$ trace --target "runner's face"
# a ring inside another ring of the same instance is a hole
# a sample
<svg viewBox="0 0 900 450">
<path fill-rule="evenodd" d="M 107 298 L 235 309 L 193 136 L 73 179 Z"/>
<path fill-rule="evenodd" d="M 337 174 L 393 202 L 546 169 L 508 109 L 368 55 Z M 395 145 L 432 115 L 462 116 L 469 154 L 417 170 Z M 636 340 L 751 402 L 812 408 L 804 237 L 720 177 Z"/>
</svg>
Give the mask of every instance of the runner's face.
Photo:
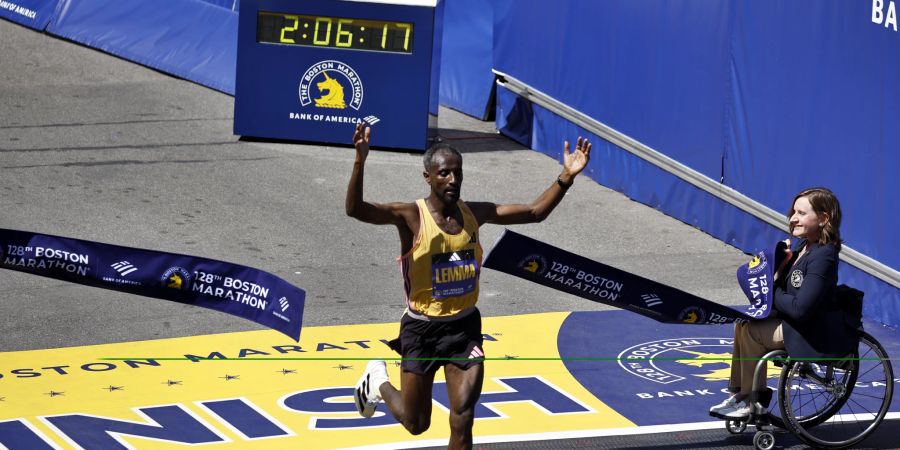
<svg viewBox="0 0 900 450">
<path fill-rule="evenodd" d="M 817 242 L 821 228 L 819 225 L 821 219 L 813 209 L 807 197 L 800 197 L 795 202 L 793 207 L 794 213 L 791 217 L 789 222 L 792 235 L 798 238 L 804 238 L 811 242 Z"/>
<path fill-rule="evenodd" d="M 447 205 L 455 203 L 459 200 L 463 176 L 462 163 L 461 159 L 454 154 L 449 152 L 440 152 L 434 155 L 432 166 L 428 173 L 428 181 L 431 186 L 433 193 Z"/>
</svg>

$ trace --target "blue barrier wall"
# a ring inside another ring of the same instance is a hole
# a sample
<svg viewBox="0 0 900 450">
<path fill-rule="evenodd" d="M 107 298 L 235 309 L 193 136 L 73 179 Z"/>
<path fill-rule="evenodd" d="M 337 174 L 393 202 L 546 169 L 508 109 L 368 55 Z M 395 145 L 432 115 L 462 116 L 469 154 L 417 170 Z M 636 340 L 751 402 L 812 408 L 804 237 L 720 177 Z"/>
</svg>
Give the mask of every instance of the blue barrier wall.
<svg viewBox="0 0 900 450">
<path fill-rule="evenodd" d="M 844 210 L 843 236 L 848 246 L 896 270 L 900 267 L 899 237 L 891 228 L 898 220 L 898 179 L 892 175 L 900 166 L 900 157 L 894 148 L 900 140 L 900 41 L 894 0 L 840 2 L 761 0 L 605 0 L 597 2 L 545 0 L 446 0 L 440 92 L 442 104 L 484 119 L 492 90 L 492 67 L 672 158 L 690 168 L 777 211 L 786 211 L 793 194 L 807 186 L 825 185 L 837 192 Z M 237 0 L 173 0 L 162 4 L 146 0 L 0 0 L 0 17 L 52 33 L 233 95 L 236 62 Z M 588 174 L 599 182 L 698 227 L 745 251 L 762 248 L 784 233 L 607 141 L 597 146 Z M 502 88 L 498 89 L 497 128 L 534 149 L 557 156 L 561 140 L 588 132 Z M 900 290 L 845 263 L 841 280 L 867 291 L 866 315 L 896 327 L 900 325 Z"/>
<path fill-rule="evenodd" d="M 841 200 L 846 220 L 842 227 L 848 245 L 896 269 L 900 268 L 900 237 L 893 229 L 900 216 L 896 209 L 900 187 L 896 174 L 900 166 L 897 149 L 900 134 L 900 34 L 872 22 L 872 1 L 839 2 L 755 0 L 735 4 L 742 6 L 736 13 L 731 38 L 733 43 L 729 62 L 729 100 L 727 104 L 725 178 L 730 186 L 780 211 L 787 210 L 790 195 L 809 185 L 830 185 Z M 760 183 L 760 173 L 776 183 Z"/>
<path fill-rule="evenodd" d="M 444 25 L 442 39 L 442 60 L 440 78 L 440 103 L 474 117 L 484 120 L 491 113 L 488 109 L 493 88 L 494 77 L 492 72 L 493 24 L 492 6 L 490 0 L 444 0 Z"/>
<path fill-rule="evenodd" d="M 224 0 L 180 0 L 162 3 L 144 0 L 61 0 L 61 6 L 47 28 L 48 32 L 156 69 L 188 79 L 217 90 L 233 94 L 236 62 L 237 30 L 237 12 L 220 5 Z"/>
<path fill-rule="evenodd" d="M 725 2 L 638 0 L 609 0 L 601 2 L 563 2 L 544 0 L 499 0 L 494 3 L 494 68 L 520 81 L 776 211 L 786 211 L 794 194 L 804 187 L 826 185 L 840 197 L 845 216 L 842 231 L 847 245 L 896 270 L 900 265 L 899 238 L 892 228 L 900 216 L 896 208 L 900 183 L 893 174 L 900 166 L 895 148 L 900 139 L 900 82 L 900 38 L 884 4 L 884 18 L 879 24 L 871 2 L 842 2 L 751 0 Z M 593 159 L 589 173 L 601 182 L 748 251 L 767 245 L 785 234 L 611 144 L 606 143 Z M 505 92 L 498 95 L 498 128 L 542 152 L 556 155 L 561 141 L 580 131 L 556 115 Z M 842 263 L 841 280 L 867 291 L 866 313 L 894 326 L 900 326 L 899 289 Z"/>
</svg>

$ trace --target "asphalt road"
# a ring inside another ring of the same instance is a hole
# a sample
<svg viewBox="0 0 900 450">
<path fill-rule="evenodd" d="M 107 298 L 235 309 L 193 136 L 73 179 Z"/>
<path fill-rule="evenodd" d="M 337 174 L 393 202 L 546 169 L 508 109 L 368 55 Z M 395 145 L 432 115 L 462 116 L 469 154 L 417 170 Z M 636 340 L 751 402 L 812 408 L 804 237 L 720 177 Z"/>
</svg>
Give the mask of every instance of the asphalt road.
<svg viewBox="0 0 900 450">
<path fill-rule="evenodd" d="M 395 258 L 400 252 L 396 229 L 360 223 L 344 215 L 344 197 L 354 154 L 352 148 L 245 141 L 232 133 L 233 97 L 4 21 L 0 21 L 0 210 L 0 227 L 194 255 L 234 262 L 271 272 L 307 291 L 304 326 L 395 322 L 403 311 L 402 286 Z M 746 254 L 700 231 L 581 176 L 553 215 L 543 223 L 513 227 L 516 231 L 585 256 L 724 304 L 746 303 L 734 279 L 735 268 L 747 260 Z M 51 348 L 259 329 L 255 323 L 208 310 L 5 270 L 0 271 L 0 351 Z M 442 108 L 439 123 L 444 137 L 459 148 L 465 159 L 463 198 L 503 203 L 531 201 L 553 182 L 561 169 L 559 161 L 523 147 L 497 133 L 492 122 L 482 122 Z M 480 307 L 486 317 L 550 311 L 598 310 L 606 307 L 486 269 L 483 274 Z M 427 195 L 420 154 L 378 150 L 370 156 L 366 172 L 366 198 L 375 201 L 408 201 Z M 488 249 L 503 228 L 489 225 L 482 228 L 483 245 Z"/>
</svg>

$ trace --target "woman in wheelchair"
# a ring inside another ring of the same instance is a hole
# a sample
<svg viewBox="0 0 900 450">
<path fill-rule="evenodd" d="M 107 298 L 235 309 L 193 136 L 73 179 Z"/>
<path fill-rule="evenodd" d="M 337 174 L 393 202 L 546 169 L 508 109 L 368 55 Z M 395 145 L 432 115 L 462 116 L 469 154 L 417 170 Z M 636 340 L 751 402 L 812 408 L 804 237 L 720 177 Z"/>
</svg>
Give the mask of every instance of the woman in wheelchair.
<svg viewBox="0 0 900 450">
<path fill-rule="evenodd" d="M 784 349 L 794 358 L 842 358 L 855 350 L 858 340 L 856 331 L 845 323 L 844 315 L 837 302 L 838 256 L 841 249 L 840 227 L 841 221 L 841 209 L 837 198 L 829 189 L 812 187 L 797 194 L 787 215 L 791 235 L 799 240 L 794 250 L 788 245 L 785 257 L 775 276 L 773 311 L 766 319 L 736 322 L 733 349 L 733 357 L 729 385 L 730 397 L 709 409 L 711 414 L 728 419 L 745 420 L 753 410 L 748 401 L 758 360 L 771 350 Z"/>
</svg>

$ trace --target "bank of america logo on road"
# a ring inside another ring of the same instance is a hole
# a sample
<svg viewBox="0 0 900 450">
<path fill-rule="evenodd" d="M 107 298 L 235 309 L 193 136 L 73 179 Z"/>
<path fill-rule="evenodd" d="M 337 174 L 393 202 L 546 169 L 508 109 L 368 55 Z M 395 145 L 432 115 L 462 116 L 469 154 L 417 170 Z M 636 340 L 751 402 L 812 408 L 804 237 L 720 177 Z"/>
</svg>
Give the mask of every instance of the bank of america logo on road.
<svg viewBox="0 0 900 450">
<path fill-rule="evenodd" d="M 286 297 L 282 297 L 278 300 L 281 307 L 282 312 L 285 312 L 289 307 L 290 306 L 288 301 L 287 301 Z"/>
<path fill-rule="evenodd" d="M 380 121 L 380 119 L 373 115 L 371 115 L 364 118 L 363 119 L 364 121 L 370 125 L 374 125 Z"/>
<path fill-rule="evenodd" d="M 125 276 L 139 269 L 127 261 L 122 261 L 112 264 L 111 267 L 114 268 L 121 276 Z"/>
</svg>

